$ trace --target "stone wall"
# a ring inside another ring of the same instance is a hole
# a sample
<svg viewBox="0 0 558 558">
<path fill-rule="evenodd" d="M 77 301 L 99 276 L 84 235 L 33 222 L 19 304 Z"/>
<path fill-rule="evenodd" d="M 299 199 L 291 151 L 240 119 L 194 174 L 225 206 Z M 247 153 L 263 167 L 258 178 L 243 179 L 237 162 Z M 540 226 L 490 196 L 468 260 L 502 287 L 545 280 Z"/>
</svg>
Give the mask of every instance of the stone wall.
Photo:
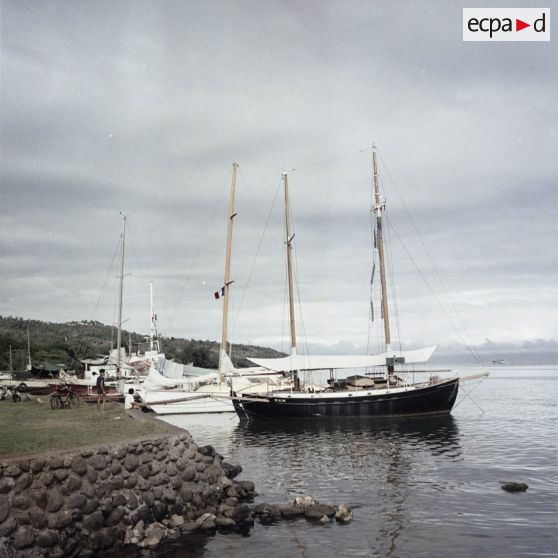
<svg viewBox="0 0 558 558">
<path fill-rule="evenodd" d="M 196 528 L 235 527 L 245 516 L 241 499 L 254 497 L 254 484 L 248 481 L 232 481 L 242 468 L 226 464 L 211 446 L 198 447 L 189 433 L 164 438 L 110 447 L 102 447 L 42 457 L 24 458 L 0 463 L 0 556 L 60 558 L 66 556 L 85 556 L 102 555 L 106 550 L 119 548 L 126 542 L 149 548 L 155 546 L 167 536 L 178 536 L 186 530 Z"/>
</svg>

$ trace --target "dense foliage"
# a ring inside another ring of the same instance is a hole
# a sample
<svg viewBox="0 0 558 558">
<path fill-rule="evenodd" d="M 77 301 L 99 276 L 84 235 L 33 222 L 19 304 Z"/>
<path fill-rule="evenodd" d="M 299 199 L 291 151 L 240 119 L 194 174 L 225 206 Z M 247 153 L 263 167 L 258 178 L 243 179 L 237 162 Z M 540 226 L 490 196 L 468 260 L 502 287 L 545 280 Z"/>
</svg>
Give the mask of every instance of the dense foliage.
<svg viewBox="0 0 558 558">
<path fill-rule="evenodd" d="M 0 370 L 9 370 L 10 346 L 12 351 L 13 370 L 25 369 L 27 362 L 27 333 L 28 329 L 31 343 L 31 354 L 33 366 L 40 367 L 44 361 L 61 365 L 66 368 L 77 369 L 81 359 L 103 356 L 116 346 L 116 328 L 94 321 L 57 323 L 29 320 L 17 317 L 0 317 Z M 216 341 L 187 339 L 173 337 L 167 338 L 160 338 L 163 351 L 167 357 L 181 363 L 192 363 L 197 366 L 209 368 L 218 368 L 219 345 Z M 236 366 L 249 366 L 246 356 L 272 357 L 284 355 L 272 349 L 246 345 L 234 345 L 232 359 Z M 127 347 L 145 341 L 145 336 L 134 332 L 122 331 L 123 344 Z"/>
</svg>

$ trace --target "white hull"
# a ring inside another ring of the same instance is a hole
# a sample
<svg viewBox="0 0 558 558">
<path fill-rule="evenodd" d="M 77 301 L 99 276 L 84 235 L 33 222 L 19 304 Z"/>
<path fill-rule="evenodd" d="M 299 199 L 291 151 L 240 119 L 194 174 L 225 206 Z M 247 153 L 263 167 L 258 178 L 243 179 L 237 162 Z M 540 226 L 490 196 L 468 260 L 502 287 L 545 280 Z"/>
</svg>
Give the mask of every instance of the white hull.
<svg viewBox="0 0 558 558">
<path fill-rule="evenodd" d="M 159 415 L 190 414 L 223 413 L 234 413 L 235 410 L 231 400 L 207 397 L 202 399 L 197 399 L 180 403 L 164 404 L 153 404 L 149 405 L 150 409 Z"/>
<path fill-rule="evenodd" d="M 157 414 L 188 414 L 234 412 L 234 408 L 230 396 L 230 386 L 225 383 L 204 385 L 196 389 L 173 389 L 159 390 L 139 389 L 137 393 L 145 404 Z M 285 386 L 276 382 L 250 380 L 249 378 L 235 377 L 233 381 L 234 391 L 238 394 L 263 394 Z"/>
</svg>

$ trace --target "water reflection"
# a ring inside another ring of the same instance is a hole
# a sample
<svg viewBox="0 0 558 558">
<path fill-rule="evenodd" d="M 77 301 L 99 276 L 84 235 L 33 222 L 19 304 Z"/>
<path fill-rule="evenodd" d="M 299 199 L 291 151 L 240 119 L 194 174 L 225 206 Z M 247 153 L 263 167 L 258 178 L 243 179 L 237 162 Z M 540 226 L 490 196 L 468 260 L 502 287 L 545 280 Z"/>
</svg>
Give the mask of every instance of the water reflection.
<svg viewBox="0 0 558 558">
<path fill-rule="evenodd" d="M 258 460 L 265 468 L 267 485 L 275 487 L 266 497 L 273 493 L 294 496 L 306 493 L 336 502 L 341 498 L 350 500 L 349 504 L 355 508 L 373 505 L 376 510 L 369 525 L 364 527 L 376 556 L 398 556 L 398 540 L 415 516 L 408 503 L 408 494 L 418 485 L 435 481 L 432 473 L 440 463 L 462 460 L 459 428 L 456 420 L 451 415 L 414 418 L 366 419 L 330 422 L 301 421 L 290 423 L 240 423 L 233 431 L 234 443 L 243 447 L 259 449 Z"/>
<path fill-rule="evenodd" d="M 345 452 L 350 445 L 351 455 L 355 458 L 386 449 L 390 442 L 396 442 L 413 447 L 425 447 L 437 455 L 447 455 L 451 457 L 457 457 L 462 454 L 459 443 L 460 437 L 457 421 L 450 415 L 406 418 L 370 419 L 354 419 L 343 421 L 303 421 L 293 422 L 281 421 L 265 423 L 257 422 L 240 422 L 233 430 L 234 443 L 245 446 L 283 446 L 294 447 L 299 446 L 310 447 L 327 445 Z"/>
<path fill-rule="evenodd" d="M 193 532 L 186 535 L 175 541 L 171 542 L 167 541 L 160 547 L 154 550 L 150 551 L 148 555 L 158 558 L 201 558 L 206 555 L 207 545 L 211 539 L 211 535 L 198 532 Z M 140 558 L 147 555 L 146 552 L 129 544 L 123 548 L 113 552 L 100 552 L 98 557 L 111 558 Z"/>
<path fill-rule="evenodd" d="M 256 525 L 249 538 L 234 534 L 213 536 L 198 542 L 195 551 L 187 544 L 170 556 L 181 558 L 190 556 L 256 558 L 273 552 L 274 556 L 318 558 L 356 557 L 427 558 L 438 555 L 465 558 L 478 554 L 482 540 L 482 555 L 498 558 L 554 555 L 557 543 L 556 526 L 556 393 L 557 377 L 553 370 L 526 369 L 515 371 L 492 371 L 489 379 L 475 393 L 475 401 L 486 411 L 483 416 L 467 398 L 451 416 L 318 422 L 251 424 L 239 426 L 236 414 L 164 417 L 168 421 L 189 430 L 200 445 L 211 444 L 230 461 L 240 463 L 244 469 L 241 478 L 254 481 L 260 495 L 256 502 L 285 502 L 296 495 L 309 494 L 325 502 L 350 504 L 354 511 L 354 521 L 348 525 L 315 526 L 303 520 L 280 522 L 273 526 Z M 526 495 L 510 495 L 501 490 L 499 480 L 527 481 L 530 487 Z M 161 549 L 160 558 L 170 555 Z M 495 381 L 505 375 L 506 381 Z"/>
</svg>

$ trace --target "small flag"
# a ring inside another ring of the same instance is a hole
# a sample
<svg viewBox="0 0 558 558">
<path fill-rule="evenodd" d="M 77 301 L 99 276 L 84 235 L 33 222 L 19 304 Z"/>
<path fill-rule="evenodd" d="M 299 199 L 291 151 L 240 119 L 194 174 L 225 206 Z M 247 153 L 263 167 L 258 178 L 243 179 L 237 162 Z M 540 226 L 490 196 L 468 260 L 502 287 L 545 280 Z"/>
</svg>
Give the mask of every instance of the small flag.
<svg viewBox="0 0 558 558">
<path fill-rule="evenodd" d="M 218 299 L 224 296 L 225 294 L 225 286 L 221 287 L 220 291 L 216 291 L 214 294 L 215 299 Z"/>
</svg>

